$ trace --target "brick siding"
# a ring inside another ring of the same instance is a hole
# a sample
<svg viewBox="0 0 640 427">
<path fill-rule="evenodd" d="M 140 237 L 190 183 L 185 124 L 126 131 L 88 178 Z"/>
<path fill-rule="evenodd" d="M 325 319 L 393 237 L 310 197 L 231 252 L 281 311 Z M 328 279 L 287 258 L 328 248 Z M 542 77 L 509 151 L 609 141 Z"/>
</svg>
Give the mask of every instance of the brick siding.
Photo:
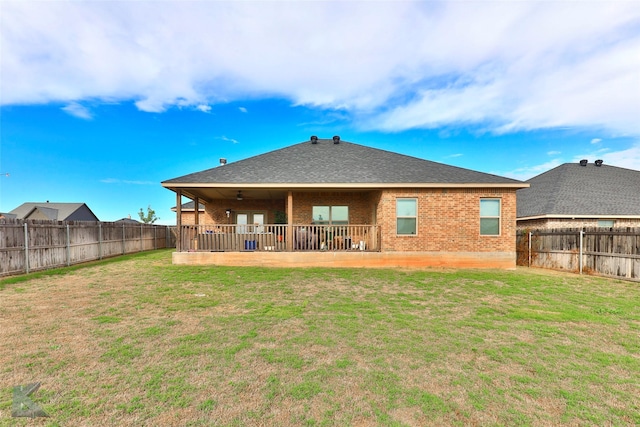
<svg viewBox="0 0 640 427">
<path fill-rule="evenodd" d="M 383 251 L 420 251 L 453 252 L 514 252 L 516 235 L 515 231 L 516 197 L 515 189 L 422 189 L 401 191 L 386 190 L 382 192 L 378 206 L 378 224 L 382 226 L 382 239 L 381 246 Z M 418 219 L 417 217 L 417 235 L 401 236 L 396 235 L 396 198 L 417 198 Z M 480 198 L 499 198 L 501 202 L 501 228 L 499 236 L 480 236 Z"/>
<path fill-rule="evenodd" d="M 310 224 L 312 220 L 312 206 L 349 206 L 349 223 L 355 225 L 378 224 L 381 229 L 381 251 L 488 252 L 514 252 L 516 235 L 516 189 L 409 189 L 405 190 L 382 190 L 355 192 L 328 191 L 324 192 L 293 192 L 293 224 Z M 225 224 L 232 222 L 226 216 L 225 210 L 229 208 L 235 211 L 267 211 L 266 223 L 273 223 L 276 211 L 286 211 L 286 200 L 224 200 L 217 203 L 205 203 L 205 214 L 200 213 L 199 222 L 204 225 Z M 417 234 L 410 236 L 396 236 L 396 199 L 400 197 L 416 198 L 418 210 Z M 501 202 L 501 228 L 499 236 L 480 236 L 480 198 L 499 198 Z M 193 212 L 183 212 L 182 224 L 195 224 Z"/>
</svg>

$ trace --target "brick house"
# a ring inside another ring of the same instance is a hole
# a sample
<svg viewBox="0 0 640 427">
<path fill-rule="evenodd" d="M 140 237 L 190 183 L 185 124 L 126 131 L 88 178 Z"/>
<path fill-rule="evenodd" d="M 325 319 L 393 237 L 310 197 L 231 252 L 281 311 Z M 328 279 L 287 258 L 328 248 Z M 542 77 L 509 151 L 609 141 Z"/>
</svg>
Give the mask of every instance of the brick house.
<svg viewBox="0 0 640 427">
<path fill-rule="evenodd" d="M 621 227 L 640 227 L 640 171 L 605 165 L 600 159 L 590 164 L 586 159 L 576 163 L 565 163 L 526 181 L 531 187 L 517 190 L 517 230 L 566 228 L 602 227 L 606 228 Z"/>
<path fill-rule="evenodd" d="M 195 201 L 189 201 L 181 205 L 181 220 L 182 224 L 196 224 Z M 199 202 L 199 211 L 198 213 L 200 222 L 215 223 L 210 220 L 206 221 L 206 216 L 205 205 Z M 174 212 L 177 212 L 177 207 L 173 207 L 170 209 Z"/>
<path fill-rule="evenodd" d="M 435 266 L 515 268 L 516 206 L 516 191 L 529 185 L 516 180 L 456 167 L 343 141 L 338 137 L 323 140 L 313 137 L 307 141 L 233 163 L 222 161 L 220 166 L 165 181 L 161 184 L 176 193 L 176 210 L 179 239 L 173 263 L 208 263 L 222 265 L 421 267 Z M 183 196 L 193 201 L 188 212 L 182 213 Z M 204 204 L 204 212 L 192 208 Z"/>
</svg>

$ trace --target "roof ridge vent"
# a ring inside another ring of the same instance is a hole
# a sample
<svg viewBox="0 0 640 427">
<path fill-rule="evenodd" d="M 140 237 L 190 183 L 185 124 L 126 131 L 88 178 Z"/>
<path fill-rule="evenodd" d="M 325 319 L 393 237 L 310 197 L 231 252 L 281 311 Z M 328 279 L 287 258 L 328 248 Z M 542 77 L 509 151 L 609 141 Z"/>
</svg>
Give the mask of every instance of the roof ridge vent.
<svg viewBox="0 0 640 427">
<path fill-rule="evenodd" d="M 317 144 L 318 140 L 318 137 L 314 135 L 310 137 L 310 140 L 312 144 Z"/>
<path fill-rule="evenodd" d="M 583 160 L 579 160 L 581 161 L 579 162 L 581 166 L 587 166 L 588 160 L 586 159 L 581 159 Z"/>
<path fill-rule="evenodd" d="M 597 167 L 599 167 L 603 164 L 603 160 L 599 159 L 594 162 Z"/>
<path fill-rule="evenodd" d="M 226 164 L 227 163 L 227 159 L 225 158 L 220 158 L 219 161 L 220 165 L 222 166 Z"/>
<path fill-rule="evenodd" d="M 335 144 L 339 144 L 340 142 L 340 136 L 333 136 L 333 143 Z"/>
</svg>

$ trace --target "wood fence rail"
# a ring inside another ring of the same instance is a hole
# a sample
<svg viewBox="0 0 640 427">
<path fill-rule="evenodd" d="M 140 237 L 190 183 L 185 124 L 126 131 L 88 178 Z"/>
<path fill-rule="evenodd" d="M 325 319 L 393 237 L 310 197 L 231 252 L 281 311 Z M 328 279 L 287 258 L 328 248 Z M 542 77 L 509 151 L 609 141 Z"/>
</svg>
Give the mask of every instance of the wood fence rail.
<svg viewBox="0 0 640 427">
<path fill-rule="evenodd" d="M 59 267 L 126 254 L 175 246 L 175 236 L 168 226 L 119 222 L 97 222 L 1 219 L 0 224 L 0 276 L 19 274 Z"/>
<path fill-rule="evenodd" d="M 594 274 L 631 280 L 640 281 L 640 228 L 613 228 L 609 229 L 595 228 L 563 228 L 565 229 L 533 230 L 517 233 L 517 265 L 568 270 L 573 272 Z"/>
</svg>

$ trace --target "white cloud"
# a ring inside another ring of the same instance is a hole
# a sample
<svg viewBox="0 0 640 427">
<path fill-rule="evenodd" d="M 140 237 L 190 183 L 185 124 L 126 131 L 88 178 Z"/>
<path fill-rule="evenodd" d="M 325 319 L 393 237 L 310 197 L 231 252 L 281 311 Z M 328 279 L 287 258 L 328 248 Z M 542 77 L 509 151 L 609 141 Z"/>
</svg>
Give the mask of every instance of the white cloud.
<svg viewBox="0 0 640 427">
<path fill-rule="evenodd" d="M 598 159 L 602 159 L 604 164 L 636 170 L 640 170 L 640 142 L 635 142 L 630 148 L 614 151 L 607 148 L 599 149 L 595 151 L 576 155 L 569 159 L 556 158 L 541 164 L 519 168 L 509 171 L 491 172 L 503 176 L 525 181 L 531 178 L 556 167 L 564 163 L 571 162 L 576 163 L 583 159 L 587 159 L 590 163 Z M 550 152 L 546 154 L 560 154 L 556 152 Z"/>
<path fill-rule="evenodd" d="M 595 138 L 590 141 L 591 144 L 597 144 L 601 142 L 603 140 L 599 138 Z"/>
<path fill-rule="evenodd" d="M 234 144 L 237 144 L 239 141 L 235 139 L 226 137 L 227 136 L 221 136 L 216 138 L 224 141 L 231 142 Z"/>
<path fill-rule="evenodd" d="M 613 151 L 607 148 L 601 149 L 591 152 L 581 154 L 574 157 L 572 161 L 578 161 L 581 159 L 587 159 L 592 162 L 598 159 L 602 159 L 604 164 L 631 169 L 638 170 L 640 171 L 640 142 L 636 142 L 629 147 L 621 150 Z"/>
<path fill-rule="evenodd" d="M 240 107 L 238 108 L 240 112 L 244 113 L 248 113 L 248 112 L 247 108 L 243 107 Z"/>
<path fill-rule="evenodd" d="M 73 102 L 62 108 L 62 110 L 71 115 L 85 120 L 92 120 L 93 116 L 89 109 L 76 102 Z"/>
<path fill-rule="evenodd" d="M 212 109 L 211 106 L 205 104 L 201 104 L 197 106 L 196 105 L 196 109 L 205 113 L 209 113 L 211 110 Z"/>
<path fill-rule="evenodd" d="M 554 168 L 560 165 L 564 162 L 559 159 L 553 159 L 549 161 L 541 164 L 516 169 L 511 171 L 503 172 L 497 172 L 497 174 L 507 177 L 520 180 L 525 181 L 531 178 Z"/>
<path fill-rule="evenodd" d="M 455 126 L 469 126 L 499 133 L 558 127 L 597 128 L 614 135 L 640 135 L 640 55 L 640 9 L 635 2 L 359 2 L 46 2 L 28 0 L 1 3 L 0 26 L 3 53 L 0 59 L 2 105 L 59 102 L 73 105 L 88 99 L 131 100 L 142 111 L 161 113 L 174 106 L 204 106 L 248 98 L 281 97 L 290 99 L 293 104 L 342 109 L 361 127 L 388 131 Z"/>
<path fill-rule="evenodd" d="M 559 151 L 549 151 L 548 150 L 547 155 L 552 156 L 553 156 L 561 154 L 561 152 Z"/>
</svg>

